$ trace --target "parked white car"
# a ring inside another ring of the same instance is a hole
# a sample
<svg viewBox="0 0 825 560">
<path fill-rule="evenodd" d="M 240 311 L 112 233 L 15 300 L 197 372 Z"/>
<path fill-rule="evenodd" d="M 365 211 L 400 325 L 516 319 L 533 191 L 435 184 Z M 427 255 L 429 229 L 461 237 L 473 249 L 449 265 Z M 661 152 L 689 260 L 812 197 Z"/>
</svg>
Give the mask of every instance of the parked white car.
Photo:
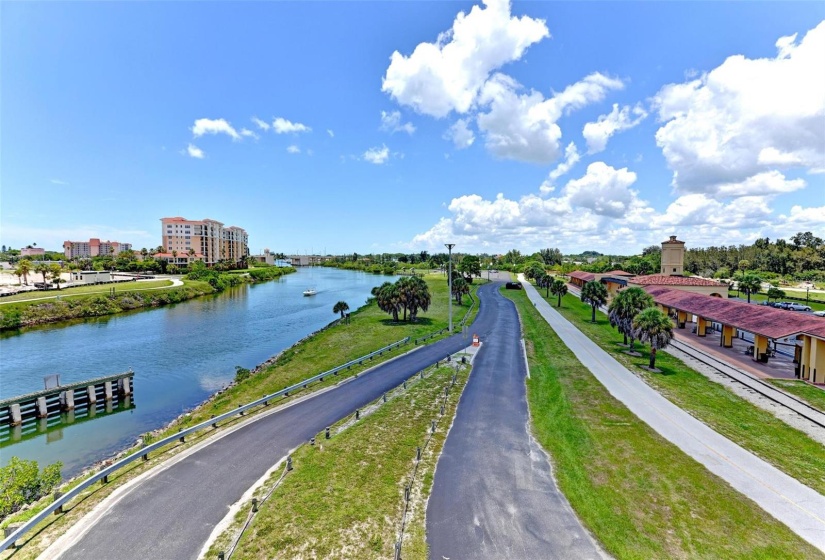
<svg viewBox="0 0 825 560">
<path fill-rule="evenodd" d="M 813 312 L 814 315 L 822 317 L 825 317 L 825 310 L 820 310 L 822 311 L 817 311 Z"/>
<path fill-rule="evenodd" d="M 795 311 L 811 311 L 811 307 L 800 303 L 792 302 L 787 305 L 787 309 Z"/>
</svg>

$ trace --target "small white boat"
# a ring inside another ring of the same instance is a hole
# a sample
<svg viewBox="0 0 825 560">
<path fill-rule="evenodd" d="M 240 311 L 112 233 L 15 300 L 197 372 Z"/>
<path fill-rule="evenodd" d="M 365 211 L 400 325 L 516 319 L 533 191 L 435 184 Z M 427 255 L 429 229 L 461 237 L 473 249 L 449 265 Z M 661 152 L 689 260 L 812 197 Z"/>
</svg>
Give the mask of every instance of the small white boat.
<svg viewBox="0 0 825 560">
<path fill-rule="evenodd" d="M 313 288 L 307 288 L 303 293 L 304 296 L 312 296 L 317 294 L 317 291 Z"/>
</svg>

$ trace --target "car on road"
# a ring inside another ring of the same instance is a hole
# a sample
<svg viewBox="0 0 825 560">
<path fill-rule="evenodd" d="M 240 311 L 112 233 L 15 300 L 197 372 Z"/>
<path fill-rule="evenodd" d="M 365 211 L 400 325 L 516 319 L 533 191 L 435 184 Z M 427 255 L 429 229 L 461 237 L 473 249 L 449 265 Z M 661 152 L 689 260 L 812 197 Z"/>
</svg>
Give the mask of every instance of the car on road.
<svg viewBox="0 0 825 560">
<path fill-rule="evenodd" d="M 813 315 L 819 316 L 821 317 L 825 317 L 825 310 L 819 310 L 821 311 L 817 311 L 813 312 Z"/>
<path fill-rule="evenodd" d="M 788 303 L 786 309 L 787 309 L 795 311 L 811 311 L 811 307 L 800 303 L 792 302 Z"/>
<path fill-rule="evenodd" d="M 507 282 L 506 285 L 506 289 L 512 289 L 521 290 L 523 285 L 519 282 Z"/>
</svg>

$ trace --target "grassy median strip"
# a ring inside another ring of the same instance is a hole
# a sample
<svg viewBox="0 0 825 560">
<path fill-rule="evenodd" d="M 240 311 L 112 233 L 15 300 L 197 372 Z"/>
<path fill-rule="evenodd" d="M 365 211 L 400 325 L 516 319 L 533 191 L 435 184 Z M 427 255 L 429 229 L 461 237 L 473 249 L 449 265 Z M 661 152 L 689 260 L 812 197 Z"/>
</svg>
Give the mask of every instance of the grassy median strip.
<svg viewBox="0 0 825 560">
<path fill-rule="evenodd" d="M 143 439 L 146 444 L 174 434 L 180 429 L 193 425 L 252 401 L 341 364 L 367 354 L 407 336 L 419 337 L 446 327 L 448 322 L 447 287 L 446 279 L 441 274 L 425 277 L 430 288 L 433 302 L 428 311 L 419 313 L 419 322 L 393 324 L 390 316 L 380 311 L 374 302 L 352 313 L 349 324 L 336 323 L 302 341 L 282 354 L 275 363 L 263 368 L 240 383 L 234 384 L 217 396 L 164 429 L 145 435 Z M 207 430 L 186 438 L 186 443 L 172 443 L 161 452 L 153 453 L 148 462 L 137 461 L 111 476 L 109 484 L 94 487 L 65 508 L 68 513 L 43 522 L 39 531 L 32 531 L 19 542 L 27 544 L 13 558 L 35 558 L 51 541 L 113 491 L 116 487 L 169 458 L 169 452 L 177 453 L 200 442 L 213 432 Z M 341 373 L 312 386 L 310 391 L 330 385 L 414 348 L 411 343 Z M 10 516 L 0 526 L 25 521 L 52 501 L 51 497 L 46 497 L 26 511 Z M 465 297 L 461 306 L 453 304 L 454 323 L 458 322 L 470 308 L 470 299 Z M 222 423 L 221 428 L 235 425 L 240 418 Z M 471 312 L 469 322 L 474 318 L 478 311 L 477 302 Z M 477 301 L 476 288 L 484 282 L 476 281 L 473 294 Z M 271 405 L 281 404 L 289 399 L 274 400 Z M 300 396 L 301 392 L 291 394 L 289 400 Z M 139 453 L 141 449 L 134 447 L 129 453 Z M 376 285 L 384 282 L 380 276 L 376 278 Z M 0 552 L 0 558 L 8 557 Z"/>
<path fill-rule="evenodd" d="M 35 303 L 54 298 L 58 296 L 62 298 L 82 295 L 99 294 L 110 294 L 113 287 L 116 293 L 122 292 L 164 288 L 173 286 L 173 282 L 168 279 L 137 281 L 123 281 L 106 284 L 88 285 L 63 288 L 59 290 L 53 289 L 46 291 L 39 290 L 23 292 L 0 298 L 0 305 L 23 301 Z"/>
<path fill-rule="evenodd" d="M 663 438 L 615 399 L 577 359 L 540 315 L 523 292 L 505 292 L 518 306 L 526 338 L 531 377 L 527 382 L 534 434 L 551 455 L 559 485 L 582 520 L 609 553 L 620 559 L 677 558 L 740 558 L 744 559 L 825 558 L 822 553 L 798 537 L 785 526 Z"/>
<path fill-rule="evenodd" d="M 622 334 L 611 328 L 605 315 L 597 313 L 597 323 L 590 323 L 591 308 L 573 296 L 568 295 L 563 298 L 561 308 L 555 307 L 556 299 L 551 296 L 550 301 L 558 311 L 595 342 L 669 400 L 718 432 L 821 494 L 825 494 L 825 447 L 773 415 L 736 395 L 724 386 L 713 382 L 675 357 L 665 352 L 657 352 L 656 365 L 662 373 L 652 373 L 644 369 L 649 360 L 649 346 L 643 347 L 637 342 L 635 346 L 641 357 L 628 356 L 620 344 L 623 340 Z"/>
<path fill-rule="evenodd" d="M 469 374 L 469 366 L 446 366 L 426 370 L 423 380 L 415 375 L 405 389 L 398 387 L 384 405 L 380 399 L 370 413 L 352 424 L 352 417 L 343 423 L 349 426 L 327 440 L 320 433 L 315 446 L 304 445 L 293 454 L 294 470 L 286 476 L 268 500 L 261 504 L 259 512 L 241 538 L 232 559 L 308 558 L 365 559 L 392 558 L 405 506 L 405 487 L 415 466 L 416 447 L 423 447 L 422 457 L 410 495 L 410 503 L 402 551 L 403 558 L 425 560 L 427 556 L 424 519 L 426 502 L 431 490 L 434 470 L 460 395 Z M 206 556 L 213 559 L 222 550 L 227 550 L 239 526 L 245 522 L 250 506 L 243 506 L 237 516 L 236 526 L 217 539 Z M 441 415 L 445 387 L 450 386 L 454 372 L 457 379 L 446 401 L 445 414 Z M 425 448 L 433 420 L 438 421 L 436 432 Z M 267 483 L 272 484 L 282 476 L 280 468 Z M 265 484 L 257 493 L 258 498 L 265 496 L 269 491 Z"/>
<path fill-rule="evenodd" d="M 800 380 L 776 379 L 767 379 L 766 381 L 808 403 L 808 404 L 821 411 L 825 411 L 825 390 Z"/>
</svg>

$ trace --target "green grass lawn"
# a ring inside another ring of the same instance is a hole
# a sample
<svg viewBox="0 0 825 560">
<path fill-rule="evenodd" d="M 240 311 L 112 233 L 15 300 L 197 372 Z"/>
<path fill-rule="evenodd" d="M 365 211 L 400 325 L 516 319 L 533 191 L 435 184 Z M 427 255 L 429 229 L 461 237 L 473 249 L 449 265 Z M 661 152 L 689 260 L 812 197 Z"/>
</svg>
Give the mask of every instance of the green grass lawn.
<svg viewBox="0 0 825 560">
<path fill-rule="evenodd" d="M 538 440 L 551 455 L 558 484 L 581 519 L 612 556 L 621 559 L 735 558 L 772 560 L 784 558 L 809 559 L 825 557 L 756 505 L 656 433 L 613 397 L 575 357 L 538 313 L 523 292 L 505 291 L 504 295 L 516 301 L 523 325 L 531 376 L 527 383 L 533 430 Z"/>
<path fill-rule="evenodd" d="M 419 322 L 393 324 L 390 316 L 380 311 L 374 302 L 352 313 L 350 324 L 336 324 L 303 341 L 284 353 L 276 363 L 239 384 L 232 386 L 216 398 L 160 431 L 145 435 L 145 441 L 155 441 L 177 432 L 179 428 L 195 424 L 254 400 L 353 359 L 362 356 L 407 336 L 420 337 L 446 327 L 448 322 L 447 284 L 444 277 L 438 274 L 426 277 L 434 301 L 427 312 L 419 312 Z M 186 444 L 172 443 L 164 451 L 152 455 L 149 463 L 137 462 L 110 477 L 109 485 L 97 486 L 68 508 L 71 513 L 44 521 L 42 532 L 32 532 L 29 537 L 32 541 L 13 558 L 33 558 L 47 546 L 41 537 L 61 533 L 82 514 L 87 512 L 119 485 L 167 458 L 166 451 L 176 452 L 197 443 L 212 433 L 208 430 L 187 439 Z M 411 349 L 415 346 L 408 345 L 383 356 L 310 387 L 310 391 L 330 385 Z M 465 297 L 461 306 L 453 303 L 453 316 L 455 325 L 470 308 L 470 299 Z M 27 517 L 25 513 L 18 513 L 5 520 L 5 524 L 22 520 Z M 193 287 L 208 287 L 207 283 L 187 281 Z M 474 305 L 470 317 L 470 323 L 478 311 L 478 305 Z M 473 285 L 474 298 L 477 287 L 484 283 L 477 280 Z M 299 392 L 274 404 L 301 396 Z M 45 498 L 37 507 L 50 502 L 50 498 Z M 445 334 L 427 342 L 433 342 L 449 335 Z M 336 318 L 330 307 L 330 321 Z M 134 448 L 128 453 L 139 453 L 139 448 Z M 233 425 L 237 419 L 223 424 Z M 7 558 L 0 552 L 0 558 Z"/>
<path fill-rule="evenodd" d="M 420 312 L 417 323 L 403 322 L 393 323 L 391 316 L 383 312 L 373 303 L 351 313 L 350 324 L 337 323 L 318 333 L 310 340 L 289 349 L 282 354 L 275 364 L 228 390 L 183 420 L 185 426 L 208 419 L 211 414 L 216 415 L 296 383 L 302 380 L 369 353 L 406 337 L 417 338 L 448 327 L 448 287 L 445 279 L 439 275 L 425 276 L 432 296 L 432 303 L 427 312 Z M 324 381 L 322 385 L 327 385 L 381 361 L 410 350 L 414 347 L 409 344 L 359 368 L 353 367 L 352 372 L 341 372 L 339 376 Z M 470 299 L 465 296 L 460 306 L 453 302 L 454 329 L 471 306 Z M 330 322 L 334 321 L 336 316 L 330 307 Z M 472 310 L 471 321 L 478 310 L 477 304 Z M 473 285 L 475 290 L 482 283 L 477 280 Z M 379 277 L 375 279 L 379 284 L 384 281 Z M 438 337 L 427 342 L 436 341 Z"/>
<path fill-rule="evenodd" d="M 825 411 L 825 390 L 800 380 L 768 379 L 766 381 L 787 392 L 807 402 L 807 403 L 821 411 Z"/>
<path fill-rule="evenodd" d="M 556 308 L 557 298 L 551 295 L 548 301 L 569 320 L 621 363 L 633 371 L 669 400 L 718 432 L 821 494 L 825 494 L 825 447 L 766 411 L 739 397 L 722 385 L 713 382 L 689 367 L 680 360 L 662 351 L 657 352 L 656 366 L 663 373 L 652 373 L 642 368 L 649 363 L 649 348 L 636 343 L 636 348 L 643 356 L 632 357 L 624 353 L 625 348 L 619 345 L 623 340 L 622 334 L 610 327 L 606 315 L 596 312 L 597 324 L 590 323 L 591 308 L 569 293 L 562 300 L 562 308 Z"/>
<path fill-rule="evenodd" d="M 54 299 L 56 295 L 65 298 L 75 296 L 94 294 L 98 293 L 109 294 L 113 286 L 116 292 L 138 291 L 148 289 L 154 289 L 173 286 L 172 280 L 155 280 L 136 282 L 122 282 L 110 284 L 80 286 L 64 288 L 60 290 L 37 291 L 21 293 L 0 298 L 0 305 L 27 300 L 42 300 Z M 33 301 L 30 303 L 38 303 L 38 301 Z"/>
<path fill-rule="evenodd" d="M 786 295 L 796 298 L 802 298 L 804 301 L 790 300 L 781 297 L 779 301 L 792 301 L 796 303 L 801 303 L 810 306 L 813 311 L 825 310 L 825 304 L 814 301 L 809 301 L 807 304 L 804 300 L 805 296 L 805 292 L 798 292 L 786 290 Z M 756 294 L 751 294 L 751 302 L 762 302 L 767 300 L 767 296 L 763 293 L 758 293 Z M 744 301 L 747 301 L 747 296 L 744 292 L 740 292 L 738 297 Z M 737 293 L 736 290 L 729 291 L 728 294 L 731 297 L 737 297 Z M 822 298 L 822 294 L 815 294 L 813 298 Z M 789 313 L 793 313 L 791 310 Z"/>
<path fill-rule="evenodd" d="M 439 414 L 445 390 L 455 370 L 449 366 L 427 371 L 423 380 L 414 377 L 407 390 L 398 389 L 389 401 L 329 440 L 319 433 L 316 446 L 304 445 L 293 454 L 294 469 L 261 507 L 259 512 L 241 539 L 233 557 L 240 559 L 301 558 L 372 559 L 392 558 L 404 508 L 404 487 L 410 481 L 417 445 L 423 448 L 421 461 L 412 490 L 402 555 L 407 560 L 427 558 L 424 517 L 427 499 L 431 491 L 434 469 L 461 391 L 467 379 L 468 369 L 459 370 L 456 385 L 450 393 L 444 418 Z M 206 557 L 216 558 L 219 550 L 226 550 L 236 531 L 230 530 L 212 546 Z M 425 446 L 432 420 L 438 420 L 439 424 L 433 439 Z M 245 520 L 250 508 L 242 507 L 237 520 Z M 277 480 L 283 472 L 279 469 L 269 482 Z M 264 496 L 268 491 L 264 488 L 258 494 Z"/>
</svg>

